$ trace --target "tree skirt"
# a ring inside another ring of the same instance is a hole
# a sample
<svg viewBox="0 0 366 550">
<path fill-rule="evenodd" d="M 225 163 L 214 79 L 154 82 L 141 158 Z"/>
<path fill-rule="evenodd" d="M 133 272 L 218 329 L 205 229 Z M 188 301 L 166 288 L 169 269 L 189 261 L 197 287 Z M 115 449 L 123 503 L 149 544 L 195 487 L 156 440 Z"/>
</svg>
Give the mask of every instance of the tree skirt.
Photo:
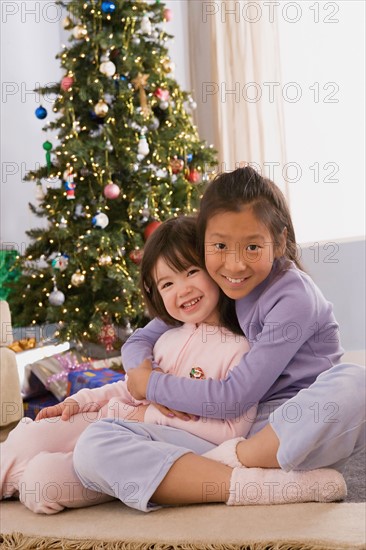
<svg viewBox="0 0 366 550">
<path fill-rule="evenodd" d="M 298 504 L 263 506 L 231 507 L 219 504 L 172 507 L 145 514 L 126 507 L 117 501 L 88 508 L 69 510 L 50 516 L 33 514 L 17 501 L 8 501 L 0 503 L 1 549 L 36 550 L 56 549 L 69 550 L 115 550 L 119 549 L 134 550 L 278 550 L 330 550 L 365 549 L 366 511 L 364 503 Z"/>
</svg>

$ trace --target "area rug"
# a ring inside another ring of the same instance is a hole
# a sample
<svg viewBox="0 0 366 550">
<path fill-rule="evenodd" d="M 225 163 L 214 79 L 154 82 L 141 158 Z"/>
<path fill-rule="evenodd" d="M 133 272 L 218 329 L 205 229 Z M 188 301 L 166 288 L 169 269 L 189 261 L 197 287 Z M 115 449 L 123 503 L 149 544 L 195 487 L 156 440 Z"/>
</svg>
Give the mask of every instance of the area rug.
<svg viewBox="0 0 366 550">
<path fill-rule="evenodd" d="M 17 501 L 7 501 L 0 504 L 1 549 L 38 550 L 118 550 L 262 550 L 342 550 L 366 548 L 366 508 L 364 503 L 298 504 L 271 506 L 228 507 L 221 504 L 199 505 L 166 508 L 147 514 L 128 508 L 116 501 L 88 508 L 67 511 L 51 516 L 35 515 Z"/>
</svg>

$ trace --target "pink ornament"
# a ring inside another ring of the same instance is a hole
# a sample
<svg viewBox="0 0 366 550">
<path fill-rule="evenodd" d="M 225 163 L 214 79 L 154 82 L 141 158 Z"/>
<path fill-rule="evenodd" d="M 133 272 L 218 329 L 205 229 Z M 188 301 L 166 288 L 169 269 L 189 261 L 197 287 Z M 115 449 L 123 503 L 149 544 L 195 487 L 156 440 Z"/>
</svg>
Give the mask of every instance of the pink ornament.
<svg viewBox="0 0 366 550">
<path fill-rule="evenodd" d="M 63 78 L 61 82 L 61 89 L 65 91 L 68 91 L 72 86 L 74 82 L 74 78 L 70 76 L 67 76 Z"/>
<path fill-rule="evenodd" d="M 155 96 L 159 98 L 162 101 L 168 101 L 170 94 L 169 90 L 165 90 L 161 88 L 157 88 L 157 89 L 155 92 Z"/>
<path fill-rule="evenodd" d="M 107 199 L 111 199 L 111 200 L 115 199 L 119 196 L 120 192 L 120 188 L 115 184 L 113 182 L 109 182 L 104 188 L 104 195 Z"/>
<path fill-rule="evenodd" d="M 171 9 L 167 8 L 165 8 L 164 11 L 164 19 L 169 22 L 173 19 L 173 11 Z"/>
</svg>

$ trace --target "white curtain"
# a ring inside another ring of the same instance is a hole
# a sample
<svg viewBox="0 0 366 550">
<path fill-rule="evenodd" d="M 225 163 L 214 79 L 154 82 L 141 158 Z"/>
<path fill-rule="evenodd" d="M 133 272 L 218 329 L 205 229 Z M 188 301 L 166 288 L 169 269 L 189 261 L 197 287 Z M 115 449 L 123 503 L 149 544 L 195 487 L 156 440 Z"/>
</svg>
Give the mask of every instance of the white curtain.
<svg viewBox="0 0 366 550">
<path fill-rule="evenodd" d="M 278 29 L 269 9 L 260 2 L 235 1 L 213 2 L 194 0 L 189 3 L 190 57 L 192 83 L 198 107 L 195 117 L 201 135 L 218 149 L 219 157 L 219 171 L 235 169 L 240 163 L 248 162 L 265 174 L 273 178 L 273 173 L 281 173 L 282 168 L 286 163 Z M 286 192 L 286 184 L 276 178 L 276 182 Z"/>
</svg>

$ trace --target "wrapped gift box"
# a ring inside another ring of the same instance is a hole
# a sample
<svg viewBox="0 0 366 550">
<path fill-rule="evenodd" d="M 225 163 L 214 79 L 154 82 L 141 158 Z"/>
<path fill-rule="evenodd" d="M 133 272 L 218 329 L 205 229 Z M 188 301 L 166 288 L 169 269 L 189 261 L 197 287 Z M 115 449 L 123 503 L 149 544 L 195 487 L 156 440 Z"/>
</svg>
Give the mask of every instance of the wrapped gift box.
<svg viewBox="0 0 366 550">
<path fill-rule="evenodd" d="M 24 372 L 24 379 L 22 387 L 22 393 L 24 397 L 33 397 L 35 391 L 33 386 L 36 385 L 36 391 L 38 391 L 39 382 L 44 385 L 45 391 L 52 392 L 55 397 L 60 401 L 67 396 L 68 376 L 69 372 L 82 371 L 92 368 L 92 363 L 79 353 L 75 351 L 67 351 L 63 353 L 58 353 L 52 356 L 41 359 L 26 366 Z M 35 377 L 40 381 L 36 383 Z"/>
<path fill-rule="evenodd" d="M 59 400 L 50 392 L 44 393 L 44 395 L 29 399 L 23 401 L 24 416 L 28 417 L 34 420 L 41 409 L 47 407 L 52 406 L 59 403 Z"/>
<path fill-rule="evenodd" d="M 81 372 L 68 372 L 68 384 L 67 395 L 72 395 L 84 388 L 88 388 L 91 389 L 100 387 L 104 385 L 119 381 L 124 380 L 125 374 L 121 372 L 105 368 L 105 369 L 94 370 L 92 369 Z"/>
</svg>

